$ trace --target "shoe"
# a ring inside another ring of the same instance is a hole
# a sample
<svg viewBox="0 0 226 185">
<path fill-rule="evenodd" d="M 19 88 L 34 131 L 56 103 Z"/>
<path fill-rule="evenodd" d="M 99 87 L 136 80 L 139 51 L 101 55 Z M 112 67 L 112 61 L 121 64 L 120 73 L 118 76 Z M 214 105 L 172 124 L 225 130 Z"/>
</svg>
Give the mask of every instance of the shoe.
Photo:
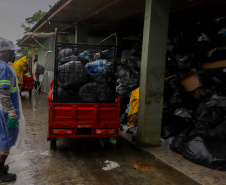
<svg viewBox="0 0 226 185">
<path fill-rule="evenodd" d="M 4 172 L 8 172 L 9 168 L 9 166 L 8 165 L 4 165 Z"/>
<path fill-rule="evenodd" d="M 5 168 L 5 165 L 4 167 L 0 169 L 0 182 L 7 182 L 16 180 L 17 176 L 15 175 L 17 174 L 9 173 L 6 171 L 4 170 L 8 167 Z"/>
</svg>

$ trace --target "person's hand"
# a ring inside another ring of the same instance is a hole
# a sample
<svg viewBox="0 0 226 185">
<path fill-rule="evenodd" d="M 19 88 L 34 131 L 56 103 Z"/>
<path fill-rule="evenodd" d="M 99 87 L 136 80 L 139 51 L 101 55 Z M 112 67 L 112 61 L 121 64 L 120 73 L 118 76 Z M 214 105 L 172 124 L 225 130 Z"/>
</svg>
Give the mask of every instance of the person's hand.
<svg viewBox="0 0 226 185">
<path fill-rule="evenodd" d="M 9 116 L 8 119 L 7 126 L 10 128 L 15 128 L 17 125 L 17 119 L 11 119 Z"/>
<path fill-rule="evenodd" d="M 10 128 L 15 128 L 17 124 L 17 116 L 15 110 L 14 109 L 9 111 L 8 112 L 8 119 L 7 126 Z"/>
</svg>

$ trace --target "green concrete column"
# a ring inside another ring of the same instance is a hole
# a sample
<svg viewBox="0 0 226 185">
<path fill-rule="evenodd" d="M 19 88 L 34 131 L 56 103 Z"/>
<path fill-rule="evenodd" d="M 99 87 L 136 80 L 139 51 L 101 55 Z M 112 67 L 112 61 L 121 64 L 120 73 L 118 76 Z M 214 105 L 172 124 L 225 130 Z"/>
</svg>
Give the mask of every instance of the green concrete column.
<svg viewBox="0 0 226 185">
<path fill-rule="evenodd" d="M 75 28 L 75 43 L 87 43 L 88 32 L 86 28 L 86 27 L 80 25 L 76 25 Z"/>
<path fill-rule="evenodd" d="M 166 55 L 167 36 L 168 32 L 169 2 L 168 0 L 146 0 L 145 13 L 144 21 L 143 42 L 142 50 L 141 69 L 140 89 L 138 122 L 137 145 L 144 146 L 156 146 L 160 144 L 161 123 L 162 115 L 163 96 L 164 88 L 164 79 Z"/>
</svg>

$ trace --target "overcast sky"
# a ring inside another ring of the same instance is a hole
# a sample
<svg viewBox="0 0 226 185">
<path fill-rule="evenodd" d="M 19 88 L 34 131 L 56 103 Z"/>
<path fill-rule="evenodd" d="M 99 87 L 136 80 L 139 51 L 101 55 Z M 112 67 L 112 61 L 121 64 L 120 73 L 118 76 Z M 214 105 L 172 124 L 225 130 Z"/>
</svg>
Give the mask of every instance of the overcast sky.
<svg viewBox="0 0 226 185">
<path fill-rule="evenodd" d="M 23 28 L 21 28 L 21 24 L 25 22 L 25 18 L 30 17 L 39 10 L 46 11 L 46 12 L 50 9 L 49 5 L 53 6 L 58 0 L 0 0 L 0 37 L 6 38 L 13 41 L 15 44 L 17 39 L 21 39 L 23 36 Z"/>
</svg>

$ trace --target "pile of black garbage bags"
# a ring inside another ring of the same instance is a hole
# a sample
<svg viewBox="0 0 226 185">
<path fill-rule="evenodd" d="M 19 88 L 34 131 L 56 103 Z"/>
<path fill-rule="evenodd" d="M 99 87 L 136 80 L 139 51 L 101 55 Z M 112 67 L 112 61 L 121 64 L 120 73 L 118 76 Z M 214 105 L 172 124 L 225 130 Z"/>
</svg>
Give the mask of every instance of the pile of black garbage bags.
<svg viewBox="0 0 226 185">
<path fill-rule="evenodd" d="M 222 29 L 220 31 L 211 29 L 211 32 L 204 28 L 199 36 L 191 34 L 192 32 L 184 37 L 176 36 L 175 35 L 169 39 L 167 50 L 164 99 L 161 136 L 163 143 L 173 151 L 181 155 L 188 160 L 212 169 L 221 170 L 226 170 L 226 66 L 222 65 L 217 67 L 203 69 L 202 66 L 206 63 L 210 64 L 219 61 L 226 60 L 226 30 Z M 190 71 L 195 71 L 201 84 L 192 91 L 186 91 L 184 86 L 180 82 Z"/>
<path fill-rule="evenodd" d="M 131 92 L 140 86 L 140 78 L 141 58 L 141 48 L 142 44 L 141 42 L 137 42 L 129 49 L 123 50 L 121 54 L 121 62 L 117 67 L 117 85 L 116 90 L 120 95 L 121 101 L 120 122 L 121 124 L 126 125 L 128 120 L 128 116 L 127 112 L 128 108 L 128 105 L 130 101 Z"/>
<path fill-rule="evenodd" d="M 93 103 L 111 103 L 115 101 L 115 83 L 114 70 L 115 62 L 113 59 L 113 50 L 108 50 L 97 52 L 91 52 L 87 50 L 79 53 L 72 48 L 66 48 L 61 50 L 58 54 L 58 58 L 57 91 L 57 99 L 60 100 L 76 102 Z"/>
</svg>

